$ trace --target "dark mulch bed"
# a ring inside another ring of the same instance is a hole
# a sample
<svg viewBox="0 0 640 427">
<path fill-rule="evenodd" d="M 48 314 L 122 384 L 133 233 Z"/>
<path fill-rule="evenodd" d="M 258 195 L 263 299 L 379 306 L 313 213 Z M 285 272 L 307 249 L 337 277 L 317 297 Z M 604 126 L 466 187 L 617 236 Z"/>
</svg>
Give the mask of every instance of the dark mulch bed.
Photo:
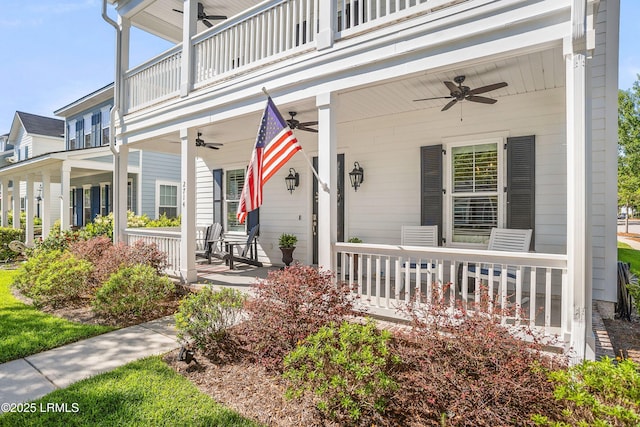
<svg viewBox="0 0 640 427">
<path fill-rule="evenodd" d="M 178 286 L 175 293 L 158 304 L 154 311 L 141 316 L 124 316 L 116 317 L 99 315 L 92 310 L 90 299 L 82 299 L 70 302 L 64 305 L 56 306 L 47 306 L 39 307 L 41 311 L 70 321 L 87 324 L 92 324 L 105 326 L 126 327 L 143 323 L 166 316 L 174 314 L 177 310 L 180 301 L 189 291 L 182 287 Z M 27 297 L 23 295 L 13 286 L 11 289 L 13 295 L 19 300 L 25 303 L 31 305 L 32 301 Z"/>
<path fill-rule="evenodd" d="M 166 354 L 164 358 L 165 362 L 196 385 L 202 392 L 210 396 L 216 401 L 236 411 L 245 417 L 250 418 L 266 425 L 286 427 L 295 426 L 335 426 L 339 425 L 322 419 L 318 414 L 312 401 L 308 400 L 287 400 L 284 396 L 286 388 L 285 382 L 276 374 L 269 372 L 264 368 L 248 360 L 239 359 L 222 363 L 216 363 L 197 351 L 195 356 L 197 361 L 188 365 L 184 362 L 178 360 L 178 350 Z"/>
</svg>

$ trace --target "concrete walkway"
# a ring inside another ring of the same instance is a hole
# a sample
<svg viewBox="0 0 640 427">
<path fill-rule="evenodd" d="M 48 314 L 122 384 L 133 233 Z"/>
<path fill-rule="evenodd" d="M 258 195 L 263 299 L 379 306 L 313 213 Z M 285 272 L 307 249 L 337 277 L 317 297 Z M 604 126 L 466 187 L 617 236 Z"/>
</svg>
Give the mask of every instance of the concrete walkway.
<svg viewBox="0 0 640 427">
<path fill-rule="evenodd" d="M 80 380 L 115 369 L 128 363 L 148 356 L 161 354 L 178 348 L 172 316 L 121 329 L 20 359 L 0 364 L 0 404 L 25 402 L 37 399 L 57 389 L 66 387 Z"/>
<path fill-rule="evenodd" d="M 636 250 L 640 250 L 640 242 L 618 235 L 617 238 L 618 241 L 628 244 L 632 248 Z"/>
</svg>

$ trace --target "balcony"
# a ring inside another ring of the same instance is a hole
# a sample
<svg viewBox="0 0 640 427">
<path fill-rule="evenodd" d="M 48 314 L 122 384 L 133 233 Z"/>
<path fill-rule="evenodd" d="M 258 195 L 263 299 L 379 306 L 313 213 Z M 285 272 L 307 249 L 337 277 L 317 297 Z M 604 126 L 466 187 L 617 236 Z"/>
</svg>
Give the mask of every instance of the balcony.
<svg viewBox="0 0 640 427">
<path fill-rule="evenodd" d="M 316 51 L 318 35 L 321 31 L 329 30 L 333 35 L 332 40 L 337 43 L 410 19 L 433 13 L 470 0 L 333 0 L 334 12 L 329 20 L 323 20 L 330 3 L 319 0 L 274 0 L 262 2 L 196 35 L 189 41 L 192 54 L 191 69 L 187 71 L 192 79 L 190 90 L 198 90 L 216 85 L 247 73 L 267 67 L 276 63 Z M 124 108 L 128 114 L 179 96 L 181 85 L 187 76 L 182 68 L 183 43 L 179 43 L 169 50 L 145 63 L 126 72 L 124 76 Z"/>
</svg>

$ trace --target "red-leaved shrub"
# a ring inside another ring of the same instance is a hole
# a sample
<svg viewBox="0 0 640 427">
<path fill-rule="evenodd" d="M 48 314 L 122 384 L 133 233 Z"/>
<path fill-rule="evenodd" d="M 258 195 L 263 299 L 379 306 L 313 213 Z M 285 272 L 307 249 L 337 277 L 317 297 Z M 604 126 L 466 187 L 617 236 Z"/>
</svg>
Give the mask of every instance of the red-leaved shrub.
<svg viewBox="0 0 640 427">
<path fill-rule="evenodd" d="M 553 414 L 561 411 L 553 396 L 553 387 L 547 379 L 545 367 L 560 367 L 564 361 L 543 355 L 540 345 L 534 339 L 527 341 L 516 338 L 506 327 L 501 325 L 498 318 L 480 310 L 472 314 L 459 307 L 457 316 L 452 317 L 450 304 L 437 296 L 428 304 L 418 304 L 414 301 L 405 307 L 405 312 L 413 319 L 411 332 L 398 335 L 396 352 L 402 355 L 403 366 L 398 377 L 400 387 L 389 410 L 397 416 L 396 420 L 407 426 L 429 425 L 466 426 L 533 425 L 531 416 L 538 413 Z M 521 328 L 520 333 L 527 333 L 526 328 Z"/>
<path fill-rule="evenodd" d="M 154 243 L 148 244 L 141 241 L 137 241 L 131 246 L 121 243 L 114 245 L 109 238 L 102 236 L 89 239 L 85 241 L 81 240 L 72 244 L 70 249 L 78 258 L 87 260 L 93 263 L 94 267 L 91 279 L 92 286 L 99 287 L 108 280 L 111 275 L 122 267 L 127 267 L 141 264 L 151 266 L 157 273 L 161 273 L 166 263 L 166 254 L 160 251 Z"/>
<path fill-rule="evenodd" d="M 335 284 L 332 272 L 320 271 L 315 268 L 296 264 L 279 271 L 270 272 L 267 278 L 254 285 L 255 297 L 247 301 L 245 308 L 250 318 L 243 324 L 242 329 L 248 340 L 250 349 L 256 356 L 259 362 L 269 369 L 282 370 L 282 362 L 285 355 L 308 336 L 318 331 L 321 327 L 333 322 L 338 324 L 348 315 L 352 314 L 353 298 L 347 286 Z"/>
</svg>

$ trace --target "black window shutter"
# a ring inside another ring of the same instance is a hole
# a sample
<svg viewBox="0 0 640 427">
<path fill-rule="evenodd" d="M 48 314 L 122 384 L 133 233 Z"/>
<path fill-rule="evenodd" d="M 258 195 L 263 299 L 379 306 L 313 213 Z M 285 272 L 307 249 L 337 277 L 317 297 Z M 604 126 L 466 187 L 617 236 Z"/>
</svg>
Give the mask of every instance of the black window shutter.
<svg viewBox="0 0 640 427">
<path fill-rule="evenodd" d="M 250 230 L 255 226 L 259 224 L 259 208 L 257 208 L 252 211 L 248 212 L 247 217 L 247 234 L 249 234 Z"/>
<path fill-rule="evenodd" d="M 224 224 L 223 219 L 223 196 L 222 192 L 223 174 L 223 169 L 216 169 L 212 170 L 213 180 L 213 222 L 215 223 Z"/>
<path fill-rule="evenodd" d="M 421 147 L 421 225 L 438 225 L 438 243 L 441 247 L 443 240 L 443 169 L 442 145 L 435 145 Z"/>
<path fill-rule="evenodd" d="M 535 248 L 534 240 L 535 234 L 535 135 L 507 138 L 507 228 L 522 229 L 534 229 L 531 242 L 531 249 Z"/>
</svg>

